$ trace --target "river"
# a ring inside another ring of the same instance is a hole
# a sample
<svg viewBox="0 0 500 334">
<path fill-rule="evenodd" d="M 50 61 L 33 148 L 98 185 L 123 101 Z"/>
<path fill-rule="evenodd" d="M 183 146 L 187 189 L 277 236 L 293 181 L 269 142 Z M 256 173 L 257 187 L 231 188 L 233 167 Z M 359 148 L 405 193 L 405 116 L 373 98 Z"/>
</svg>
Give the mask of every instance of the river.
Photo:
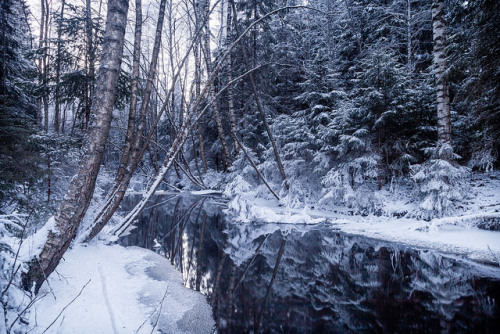
<svg viewBox="0 0 500 334">
<path fill-rule="evenodd" d="M 223 206 L 214 199 L 190 196 L 157 196 L 140 217 L 134 230 L 120 241 L 125 245 L 152 249 L 166 257 L 182 273 L 184 285 L 206 295 L 212 307 L 218 333 L 331 333 L 368 332 L 372 333 L 419 332 L 449 332 L 498 333 L 500 321 L 500 268 L 476 263 L 460 256 L 338 232 L 327 224 L 311 225 L 269 224 L 255 223 L 247 224 L 235 223 L 223 214 Z M 122 206 L 128 210 L 137 199 L 129 196 Z"/>
</svg>

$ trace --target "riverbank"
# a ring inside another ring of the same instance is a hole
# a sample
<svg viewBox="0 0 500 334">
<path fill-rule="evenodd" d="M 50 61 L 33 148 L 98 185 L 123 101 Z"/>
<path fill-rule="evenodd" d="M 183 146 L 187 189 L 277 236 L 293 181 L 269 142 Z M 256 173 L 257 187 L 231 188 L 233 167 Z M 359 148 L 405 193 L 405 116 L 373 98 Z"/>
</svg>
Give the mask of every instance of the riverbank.
<svg viewBox="0 0 500 334">
<path fill-rule="evenodd" d="M 64 255 L 64 259 L 42 287 L 36 301 L 31 308 L 26 331 L 36 333 L 212 333 L 214 326 L 211 308 L 208 304 L 205 296 L 183 286 L 181 274 L 172 266 L 168 260 L 152 251 L 136 247 L 124 247 L 117 245 L 106 245 L 98 241 L 85 245 L 76 245 Z"/>
<path fill-rule="evenodd" d="M 340 206 L 322 207 L 318 208 L 311 204 L 305 205 L 301 208 L 286 208 L 278 200 L 253 198 L 252 193 L 235 197 L 229 202 L 226 212 L 233 219 L 242 223 L 263 222 L 286 224 L 316 224 L 325 221 L 334 229 L 347 233 L 360 235 L 395 242 L 403 243 L 410 246 L 435 249 L 440 251 L 464 255 L 473 260 L 500 265 L 500 174 L 496 172 L 475 174 L 471 177 L 470 192 L 469 196 L 459 203 L 455 203 L 456 210 L 449 216 L 427 220 L 417 217 L 418 205 L 409 190 L 402 187 L 387 188 L 375 194 L 380 205 L 373 213 L 361 215 L 349 208 Z"/>
</svg>

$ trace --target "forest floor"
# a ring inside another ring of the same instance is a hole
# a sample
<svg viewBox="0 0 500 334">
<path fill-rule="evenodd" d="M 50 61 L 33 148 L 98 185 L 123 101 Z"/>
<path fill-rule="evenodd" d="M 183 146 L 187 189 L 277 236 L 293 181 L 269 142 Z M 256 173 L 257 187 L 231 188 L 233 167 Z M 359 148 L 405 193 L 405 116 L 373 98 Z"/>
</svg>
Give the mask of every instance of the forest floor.
<svg viewBox="0 0 500 334">
<path fill-rule="evenodd" d="M 344 233 L 360 235 L 378 239 L 401 243 L 420 248 L 431 248 L 444 252 L 464 255 L 471 259 L 481 262 L 493 263 L 500 266 L 500 173 L 496 171 L 488 173 L 474 173 L 470 179 L 470 192 L 463 201 L 456 203 L 454 212 L 448 216 L 428 220 L 422 219 L 411 212 L 418 212 L 418 203 L 414 201 L 410 190 L 404 187 L 382 190 L 376 194 L 379 203 L 378 214 L 361 215 L 346 207 L 315 208 L 309 205 L 299 209 L 284 208 L 275 200 L 239 197 L 230 201 L 227 212 L 233 219 L 244 223 L 259 222 L 269 222 L 285 224 L 314 224 L 326 221 L 332 228 Z"/>
<path fill-rule="evenodd" d="M 31 308 L 26 332 L 39 333 L 149 333 L 157 332 L 166 333 L 212 333 L 215 324 L 212 317 L 212 311 L 205 296 L 183 286 L 181 274 L 177 272 L 167 259 L 151 251 L 135 247 L 124 247 L 117 245 L 106 245 L 99 241 L 94 241 L 87 245 L 76 245 L 65 254 L 64 259 L 42 287 L 38 295 L 39 299 Z"/>
</svg>

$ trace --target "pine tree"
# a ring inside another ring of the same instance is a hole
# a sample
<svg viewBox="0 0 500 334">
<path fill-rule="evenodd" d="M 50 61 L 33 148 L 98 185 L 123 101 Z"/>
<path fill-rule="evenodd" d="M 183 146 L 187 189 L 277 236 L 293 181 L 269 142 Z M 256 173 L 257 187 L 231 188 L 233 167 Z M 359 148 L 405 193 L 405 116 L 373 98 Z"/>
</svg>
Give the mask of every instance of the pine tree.
<svg viewBox="0 0 500 334">
<path fill-rule="evenodd" d="M 29 26 L 27 20 L 28 10 L 24 1 L 4 0 L 0 6 L 0 144 L 0 170 L 2 175 L 0 181 L 0 201 L 4 201 L 16 185 L 23 185 L 24 189 L 35 183 L 37 171 L 36 164 L 36 158 L 31 145 L 30 135 L 34 133 L 36 112 L 33 96 L 33 77 L 35 73 L 34 64 L 27 58 L 26 54 L 30 46 Z"/>
</svg>

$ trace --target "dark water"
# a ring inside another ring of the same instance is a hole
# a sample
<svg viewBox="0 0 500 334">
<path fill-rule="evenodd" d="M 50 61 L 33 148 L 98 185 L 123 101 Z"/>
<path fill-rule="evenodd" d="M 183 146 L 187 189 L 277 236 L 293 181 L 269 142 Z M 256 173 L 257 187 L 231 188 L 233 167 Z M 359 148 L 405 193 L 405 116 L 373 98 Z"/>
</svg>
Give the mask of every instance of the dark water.
<svg viewBox="0 0 500 334">
<path fill-rule="evenodd" d="M 409 333 L 413 332 L 446 333 L 500 333 L 500 269 L 475 264 L 463 259 L 429 250 L 419 250 L 405 246 L 336 232 L 326 225 L 302 226 L 270 224 L 237 224 L 225 219 L 220 207 L 214 204 L 211 199 L 158 197 L 153 208 L 145 211 L 133 233 L 121 239 L 123 245 L 134 245 L 155 250 L 168 258 L 183 275 L 185 285 L 206 294 L 213 310 L 219 333 L 333 333 L 354 332 Z"/>
</svg>

